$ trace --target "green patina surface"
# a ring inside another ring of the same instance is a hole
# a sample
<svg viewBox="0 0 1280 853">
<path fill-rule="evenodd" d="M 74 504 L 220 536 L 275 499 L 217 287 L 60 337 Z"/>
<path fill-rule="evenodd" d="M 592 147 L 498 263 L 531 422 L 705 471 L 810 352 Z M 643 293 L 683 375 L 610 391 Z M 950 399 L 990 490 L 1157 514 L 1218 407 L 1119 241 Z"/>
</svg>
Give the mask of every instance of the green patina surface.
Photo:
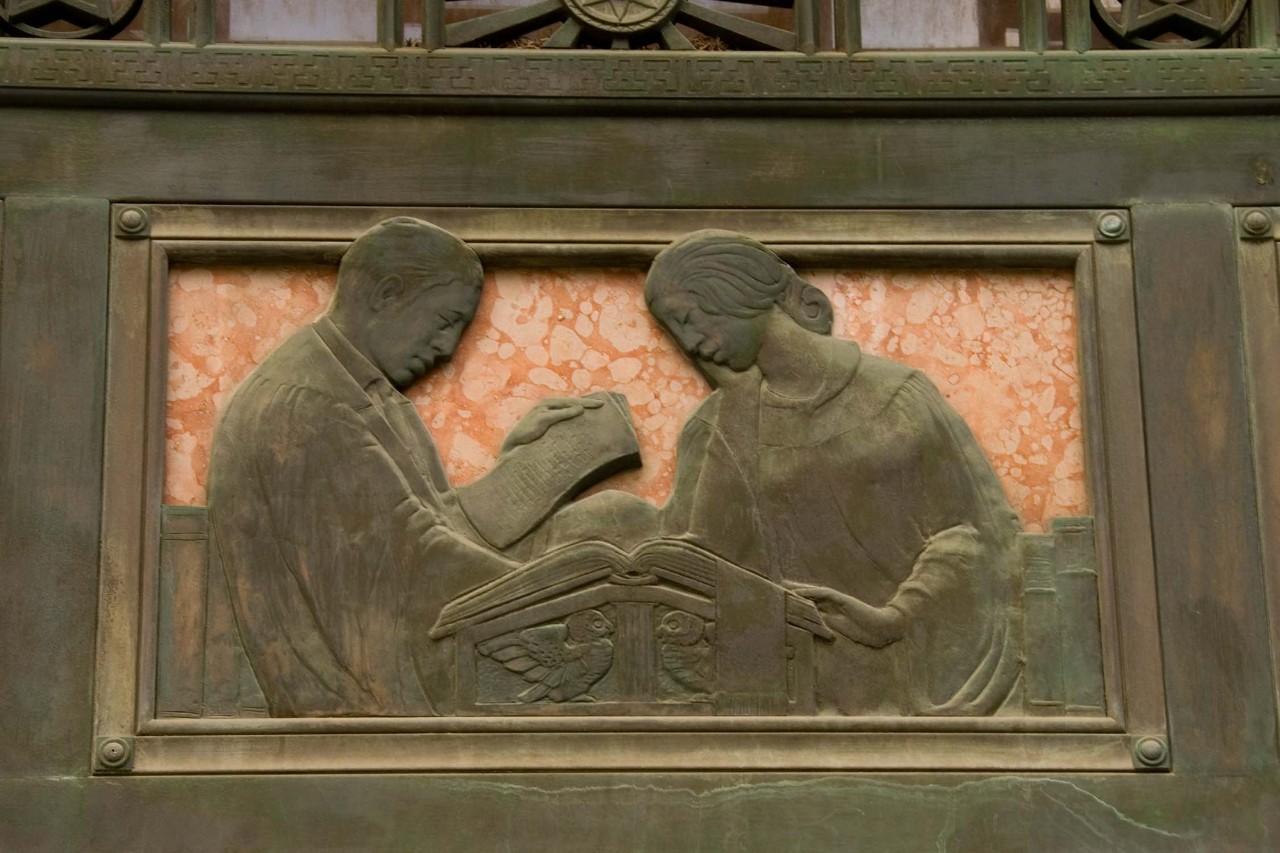
<svg viewBox="0 0 1280 853">
<path fill-rule="evenodd" d="M 0 846 L 11 849 L 1087 850 L 1275 850 L 1280 809 L 1273 659 L 1274 506 L 1258 497 L 1267 480 L 1259 452 L 1280 442 L 1274 423 L 1255 417 L 1265 371 L 1246 363 L 1243 329 L 1268 319 L 1248 293 L 1233 205 L 1275 206 L 1280 57 L 1266 51 L 996 57 L 989 54 L 858 58 L 742 55 L 574 58 L 470 52 L 392 56 L 374 51 L 0 43 L 0 532 Z M 283 204 L 703 207 L 1131 208 L 1142 384 L 1164 667 L 1148 674 L 1166 685 L 1173 772 L 1099 775 L 590 773 L 91 777 L 92 697 L 98 591 L 110 201 Z M 821 117 L 817 100 L 834 103 L 844 115 Z M 546 114 L 558 100 L 576 116 Z"/>
</svg>

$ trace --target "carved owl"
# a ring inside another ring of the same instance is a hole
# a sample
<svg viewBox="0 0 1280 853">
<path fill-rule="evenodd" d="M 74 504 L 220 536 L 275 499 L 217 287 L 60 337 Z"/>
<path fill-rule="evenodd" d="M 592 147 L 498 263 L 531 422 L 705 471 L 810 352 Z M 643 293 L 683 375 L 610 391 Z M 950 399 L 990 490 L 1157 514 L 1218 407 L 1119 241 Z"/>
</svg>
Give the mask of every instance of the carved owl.
<svg viewBox="0 0 1280 853">
<path fill-rule="evenodd" d="M 664 615 L 655 631 L 659 645 L 659 658 L 665 672 L 676 682 L 686 688 L 699 693 L 707 693 L 713 689 L 714 673 L 714 664 L 712 643 L 714 627 L 698 616 L 684 611 L 673 610 Z"/>
<path fill-rule="evenodd" d="M 517 695 L 521 701 L 527 703 L 547 698 L 557 702 L 574 700 L 594 701 L 587 691 L 607 673 L 613 663 L 613 623 L 598 610 L 586 610 L 571 615 L 562 623 L 538 626 L 490 639 L 476 646 L 479 652 L 502 663 L 505 668 L 520 675 L 533 685 Z"/>
</svg>

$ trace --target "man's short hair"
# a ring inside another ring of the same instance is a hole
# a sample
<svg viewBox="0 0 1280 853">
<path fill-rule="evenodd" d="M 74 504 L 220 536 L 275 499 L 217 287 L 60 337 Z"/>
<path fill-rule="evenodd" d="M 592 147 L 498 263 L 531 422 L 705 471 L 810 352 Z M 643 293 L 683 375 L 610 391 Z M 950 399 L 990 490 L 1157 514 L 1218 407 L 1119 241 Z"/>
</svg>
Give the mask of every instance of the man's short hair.
<svg viewBox="0 0 1280 853">
<path fill-rule="evenodd" d="M 350 246 L 342 257 L 339 266 L 337 287 L 333 301 L 334 305 L 350 305 L 362 308 L 377 285 L 389 275 L 401 275 L 408 281 L 427 278 L 432 285 L 459 279 L 478 288 L 483 284 L 483 270 L 477 254 L 460 239 L 446 230 L 421 220 L 409 217 L 395 217 L 383 221 L 362 234 Z"/>
</svg>

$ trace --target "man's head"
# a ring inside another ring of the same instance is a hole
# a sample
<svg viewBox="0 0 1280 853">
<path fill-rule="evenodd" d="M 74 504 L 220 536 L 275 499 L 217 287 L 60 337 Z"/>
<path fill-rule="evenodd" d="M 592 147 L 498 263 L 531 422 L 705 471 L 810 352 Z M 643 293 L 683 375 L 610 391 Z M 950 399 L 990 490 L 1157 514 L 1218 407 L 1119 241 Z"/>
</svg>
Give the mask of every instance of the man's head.
<svg viewBox="0 0 1280 853">
<path fill-rule="evenodd" d="M 450 359 L 464 330 L 474 317 L 484 277 L 478 257 L 466 244 L 445 230 L 414 218 L 398 217 L 380 223 L 355 240 L 340 261 L 337 286 L 329 316 L 353 344 L 398 388 L 404 388 L 425 375 L 434 365 Z"/>
<path fill-rule="evenodd" d="M 741 372 L 754 364 L 762 343 L 767 318 L 776 307 L 808 331 L 830 335 L 832 320 L 831 307 L 824 294 L 804 281 L 771 250 L 747 236 L 728 231 L 702 230 L 681 237 L 657 255 L 646 279 L 645 294 L 650 310 L 687 355 L 696 360 Z"/>
</svg>

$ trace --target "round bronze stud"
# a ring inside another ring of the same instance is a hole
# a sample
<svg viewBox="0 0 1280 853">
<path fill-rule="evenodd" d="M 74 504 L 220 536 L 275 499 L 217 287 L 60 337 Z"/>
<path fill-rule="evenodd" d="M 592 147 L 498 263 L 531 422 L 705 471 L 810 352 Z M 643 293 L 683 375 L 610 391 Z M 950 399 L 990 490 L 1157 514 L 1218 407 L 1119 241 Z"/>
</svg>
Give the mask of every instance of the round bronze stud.
<svg viewBox="0 0 1280 853">
<path fill-rule="evenodd" d="M 1271 217 L 1264 210 L 1254 209 L 1245 213 L 1241 221 L 1242 227 L 1247 234 L 1254 236 L 1263 236 L 1270 232 L 1272 225 Z"/>
<path fill-rule="evenodd" d="M 1125 235 L 1128 226 L 1124 218 L 1120 213 L 1111 212 L 1103 214 L 1098 220 L 1097 228 L 1100 235 L 1108 239 L 1117 239 Z"/>
<path fill-rule="evenodd" d="M 120 212 L 117 220 L 120 231 L 129 234 L 140 234 L 146 229 L 148 222 L 147 214 L 142 209 L 130 207 Z"/>
<path fill-rule="evenodd" d="M 111 769 L 118 769 L 124 767 L 129 761 L 131 752 L 129 744 L 121 738 L 108 738 L 99 743 L 98 757 L 101 764 L 105 767 Z"/>
<path fill-rule="evenodd" d="M 1134 747 L 1134 754 L 1140 764 L 1149 767 L 1158 767 L 1164 764 L 1168 757 L 1168 749 L 1164 740 L 1157 737 L 1149 736 L 1138 739 Z"/>
</svg>

